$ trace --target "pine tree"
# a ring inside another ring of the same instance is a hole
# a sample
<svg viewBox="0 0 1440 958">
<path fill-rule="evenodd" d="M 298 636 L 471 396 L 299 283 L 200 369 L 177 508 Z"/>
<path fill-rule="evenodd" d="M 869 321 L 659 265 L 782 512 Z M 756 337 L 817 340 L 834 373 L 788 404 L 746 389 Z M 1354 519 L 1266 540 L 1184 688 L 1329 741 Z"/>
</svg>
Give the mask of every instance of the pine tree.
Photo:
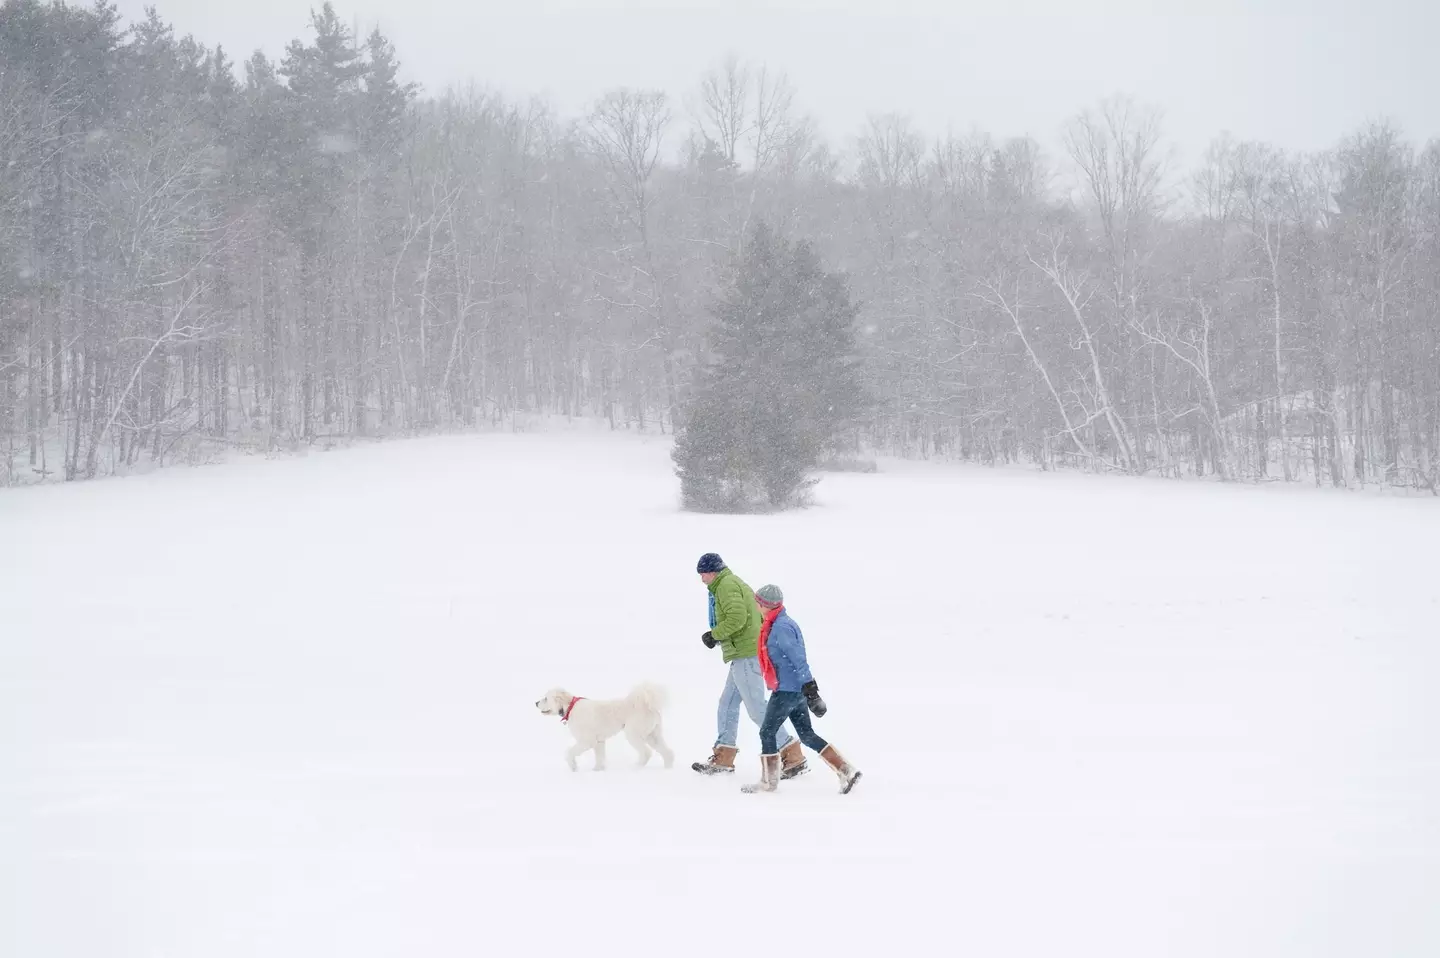
<svg viewBox="0 0 1440 958">
<path fill-rule="evenodd" d="M 789 244 L 762 224 L 756 230 L 716 311 L 711 343 L 712 361 L 700 371 L 673 454 L 686 508 L 698 511 L 738 512 L 801 505 L 813 481 L 808 478 L 841 427 L 860 413 L 864 398 L 859 383 L 854 332 L 857 311 L 841 275 L 826 272 L 807 242 Z"/>
</svg>

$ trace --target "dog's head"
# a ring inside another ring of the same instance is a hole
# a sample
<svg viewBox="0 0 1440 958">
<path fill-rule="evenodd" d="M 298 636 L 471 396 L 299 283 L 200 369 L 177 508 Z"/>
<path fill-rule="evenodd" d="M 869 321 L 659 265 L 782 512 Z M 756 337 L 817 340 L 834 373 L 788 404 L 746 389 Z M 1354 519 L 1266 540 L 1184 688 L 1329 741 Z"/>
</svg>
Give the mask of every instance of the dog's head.
<svg viewBox="0 0 1440 958">
<path fill-rule="evenodd" d="M 553 688 L 539 700 L 535 704 L 540 713 L 546 715 L 562 715 L 572 697 L 569 692 L 561 688 Z"/>
</svg>

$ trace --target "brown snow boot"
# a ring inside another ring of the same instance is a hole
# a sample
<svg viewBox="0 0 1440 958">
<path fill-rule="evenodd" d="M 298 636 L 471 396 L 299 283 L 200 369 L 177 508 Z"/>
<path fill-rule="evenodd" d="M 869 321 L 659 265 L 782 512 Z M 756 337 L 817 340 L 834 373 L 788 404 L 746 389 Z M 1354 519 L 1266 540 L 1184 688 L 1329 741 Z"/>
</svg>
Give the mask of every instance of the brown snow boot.
<svg viewBox="0 0 1440 958">
<path fill-rule="evenodd" d="M 734 764 L 737 753 L 737 748 L 732 746 L 715 745 L 711 756 L 707 761 L 692 763 L 692 769 L 699 773 L 709 775 L 734 772 L 735 768 Z"/>
<path fill-rule="evenodd" d="M 776 791 L 781 773 L 781 756 L 777 754 L 761 755 L 761 764 L 762 774 L 759 782 L 742 786 L 741 791 L 748 794 Z"/>
<path fill-rule="evenodd" d="M 781 778 L 787 780 L 805 774 L 809 769 L 800 742 L 797 740 L 793 740 L 779 751 L 782 764 Z"/>
<path fill-rule="evenodd" d="M 827 745 L 820 753 L 820 757 L 836 772 L 841 784 L 840 794 L 848 794 L 861 777 L 861 772 L 853 766 L 831 746 Z"/>
</svg>

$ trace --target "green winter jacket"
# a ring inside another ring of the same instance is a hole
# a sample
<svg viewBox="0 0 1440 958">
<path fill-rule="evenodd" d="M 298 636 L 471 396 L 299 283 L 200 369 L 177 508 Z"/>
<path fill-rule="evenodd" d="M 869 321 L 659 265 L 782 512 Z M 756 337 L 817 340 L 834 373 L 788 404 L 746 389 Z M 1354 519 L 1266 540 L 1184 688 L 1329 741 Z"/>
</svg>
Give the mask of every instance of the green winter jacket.
<svg viewBox="0 0 1440 958">
<path fill-rule="evenodd" d="M 723 661 L 727 663 L 738 659 L 758 656 L 758 641 L 762 620 L 752 588 L 727 568 L 721 571 L 708 586 L 713 610 L 712 633 L 723 653 Z"/>
</svg>

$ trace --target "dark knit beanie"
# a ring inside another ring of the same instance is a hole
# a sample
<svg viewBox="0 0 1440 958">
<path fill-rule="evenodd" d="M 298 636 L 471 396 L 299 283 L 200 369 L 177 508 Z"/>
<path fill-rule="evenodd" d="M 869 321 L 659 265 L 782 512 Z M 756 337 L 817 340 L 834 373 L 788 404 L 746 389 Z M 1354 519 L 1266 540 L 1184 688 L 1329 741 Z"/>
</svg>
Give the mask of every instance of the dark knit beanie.
<svg viewBox="0 0 1440 958">
<path fill-rule="evenodd" d="M 726 568 L 725 564 L 721 557 L 715 553 L 705 553 L 699 560 L 697 566 L 697 572 L 701 574 L 710 573 L 716 573 Z"/>
</svg>

